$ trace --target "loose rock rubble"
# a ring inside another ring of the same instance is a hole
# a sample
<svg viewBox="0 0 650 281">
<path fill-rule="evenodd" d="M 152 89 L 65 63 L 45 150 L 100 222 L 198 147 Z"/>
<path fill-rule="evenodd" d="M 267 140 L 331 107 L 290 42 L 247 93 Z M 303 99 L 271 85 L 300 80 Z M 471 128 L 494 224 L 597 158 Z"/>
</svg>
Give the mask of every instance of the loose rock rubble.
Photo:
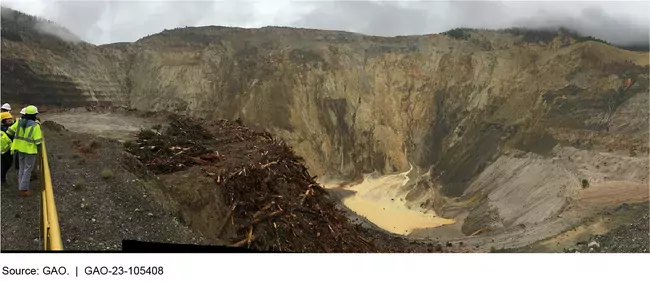
<svg viewBox="0 0 650 281">
<path fill-rule="evenodd" d="M 567 248 L 563 252 L 600 253 L 646 253 L 650 252 L 650 230 L 648 210 L 643 214 L 629 224 L 625 224 L 606 233 L 601 235 L 594 235 L 587 241 L 581 241 L 577 243 L 576 247 Z M 623 204 L 620 208 L 625 208 L 628 204 Z"/>
</svg>

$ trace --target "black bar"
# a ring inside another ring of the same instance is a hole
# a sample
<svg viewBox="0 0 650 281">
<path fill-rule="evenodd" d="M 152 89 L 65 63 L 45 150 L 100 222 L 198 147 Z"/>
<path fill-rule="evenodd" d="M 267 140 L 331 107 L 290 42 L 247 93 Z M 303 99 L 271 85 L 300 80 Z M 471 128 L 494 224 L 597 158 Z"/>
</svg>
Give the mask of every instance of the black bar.
<svg viewBox="0 0 650 281">
<path fill-rule="evenodd" d="M 54 254 L 59 253 L 142 253 L 286 253 L 284 252 L 280 252 L 260 251 L 238 247 L 215 246 L 207 245 L 180 244 L 149 242 L 144 242 L 133 240 L 122 240 L 122 251 L 99 251 L 95 250 L 87 251 L 73 251 L 69 250 L 57 251 L 30 250 L 32 251 L 20 250 L 0 251 L 2 253 L 50 253 Z"/>
<path fill-rule="evenodd" d="M 132 240 L 122 240 L 122 252 L 129 253 L 271 253 L 237 247 L 215 246 L 202 245 L 184 244 L 158 243 L 154 242 L 144 242 Z"/>
</svg>

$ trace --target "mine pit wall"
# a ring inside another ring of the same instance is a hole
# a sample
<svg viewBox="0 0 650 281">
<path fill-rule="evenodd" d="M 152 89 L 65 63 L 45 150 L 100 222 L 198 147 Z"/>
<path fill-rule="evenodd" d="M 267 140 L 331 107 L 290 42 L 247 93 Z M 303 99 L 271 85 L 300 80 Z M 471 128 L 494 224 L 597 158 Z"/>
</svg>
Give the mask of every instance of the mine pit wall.
<svg viewBox="0 0 650 281">
<path fill-rule="evenodd" d="M 128 93 L 123 80 L 115 73 L 120 73 L 117 68 L 111 66 L 107 57 L 98 52 L 95 46 L 84 43 L 62 45 L 60 48 L 50 49 L 45 46 L 28 42 L 16 42 L 2 38 L 2 99 L 16 104 L 35 104 L 70 108 L 82 106 L 103 105 L 128 105 Z"/>
<path fill-rule="evenodd" d="M 601 131 L 621 104 L 647 89 L 647 68 L 615 62 L 599 64 L 578 55 L 586 48 L 612 48 L 604 45 L 575 45 L 562 50 L 529 50 L 521 48 L 505 51 L 498 50 L 484 51 L 479 48 L 441 39 L 419 41 L 412 50 L 401 50 L 387 43 L 382 46 L 392 52 L 372 53 L 370 47 L 359 51 L 346 44 L 334 44 L 266 49 L 251 44 L 241 49 L 233 48 L 242 42 L 224 40 L 208 48 L 193 46 L 175 46 L 153 49 L 144 46 L 133 62 L 131 105 L 139 109 L 171 110 L 203 117 L 242 119 L 248 125 L 269 129 L 275 134 L 290 141 L 295 149 L 306 158 L 311 171 L 315 174 L 347 179 L 376 170 L 384 174 L 407 170 L 409 161 L 426 171 L 431 165 L 447 196 L 460 196 L 478 174 L 499 156 L 504 145 L 541 154 L 548 153 L 558 142 L 552 135 L 554 129 Z M 621 90 L 629 76 L 635 81 L 629 89 Z"/>
<path fill-rule="evenodd" d="M 255 30 L 217 30 L 207 38 L 198 28 L 196 34 L 166 33 L 145 38 L 137 42 L 95 46 L 81 44 L 65 49 L 53 51 L 3 39 L 3 82 L 14 86 L 3 88 L 3 99 L 25 101 L 41 97 L 45 102 L 67 106 L 104 103 L 123 105 L 143 111 L 168 111 L 206 118 L 241 118 L 247 125 L 266 129 L 290 142 L 296 151 L 305 158 L 312 174 L 343 180 L 374 171 L 385 174 L 406 171 L 412 162 L 427 177 L 421 178 L 409 198 L 433 208 L 440 208 L 445 197 L 462 196 L 474 179 L 506 151 L 512 148 L 547 156 L 558 143 L 571 146 L 598 132 L 610 137 L 607 145 L 627 140 L 647 123 L 647 109 L 627 100 L 643 100 L 642 94 L 648 91 L 648 68 L 630 63 L 624 58 L 637 56 L 599 43 L 585 42 L 562 48 L 555 46 L 513 46 L 511 36 L 494 34 L 481 44 L 451 39 L 442 35 L 393 38 L 378 38 L 345 33 L 283 29 Z M 612 53 L 624 59 L 614 60 L 598 53 Z"/>
<path fill-rule="evenodd" d="M 473 86 L 444 81 L 451 72 L 460 74 L 455 80 L 469 80 L 466 58 L 455 70 L 454 54 L 446 54 L 447 49 L 436 50 L 431 42 L 415 42 L 412 49 L 402 50 L 396 42 L 374 43 L 361 50 L 354 50 L 348 45 L 330 44 L 306 46 L 296 49 L 262 49 L 255 46 L 239 49 L 232 47 L 241 43 L 224 40 L 206 50 L 184 46 L 166 46 L 170 51 L 146 50 L 136 57 L 132 71 L 136 74 L 131 106 L 141 109 L 150 108 L 183 112 L 199 116 L 212 116 L 216 118 L 242 118 L 246 124 L 271 129 L 273 133 L 289 140 L 298 151 L 308 159 L 308 165 L 315 174 L 343 178 L 348 178 L 376 170 L 383 173 L 403 171 L 408 168 L 409 156 L 418 166 L 427 167 L 440 159 L 443 140 L 453 124 L 455 116 L 445 117 L 450 113 L 456 115 L 455 109 L 463 107 L 459 101 L 465 100 Z M 164 83 L 160 85 L 152 84 L 157 79 L 161 81 L 182 81 L 171 85 Z M 202 58 L 191 64 L 183 63 L 193 56 Z M 380 46 L 384 52 L 375 52 Z"/>
</svg>

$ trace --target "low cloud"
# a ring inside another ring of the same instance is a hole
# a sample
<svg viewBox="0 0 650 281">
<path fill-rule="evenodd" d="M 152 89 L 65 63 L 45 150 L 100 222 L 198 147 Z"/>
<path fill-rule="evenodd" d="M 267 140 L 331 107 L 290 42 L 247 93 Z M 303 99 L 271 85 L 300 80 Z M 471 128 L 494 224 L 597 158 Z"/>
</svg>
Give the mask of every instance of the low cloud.
<svg viewBox="0 0 650 281">
<path fill-rule="evenodd" d="M 59 25 L 46 21 L 39 21 L 35 24 L 34 28 L 38 31 L 42 33 L 51 35 L 59 38 L 64 41 L 71 43 L 79 43 L 84 41 L 79 37 L 68 30 L 64 28 Z"/>
<path fill-rule="evenodd" d="M 25 27 L 34 29 L 38 32 L 44 34 L 51 35 L 59 38 L 67 42 L 74 43 L 78 43 L 83 41 L 80 38 L 65 28 L 60 25 L 45 19 L 34 18 L 33 15 L 21 15 L 20 12 L 2 7 L 2 11 L 1 15 L 3 19 L 9 19 L 19 25 Z"/>
<path fill-rule="evenodd" d="M 528 2 L 464 1 L 437 2 L 357 2 L 327 2 L 314 4 L 312 11 L 305 17 L 293 22 L 294 26 L 314 28 L 347 30 L 371 35 L 386 36 L 438 33 L 459 27 L 494 29 L 517 27 L 536 29 L 557 29 L 561 27 L 568 28 L 586 36 L 592 36 L 618 45 L 647 44 L 649 40 L 650 26 L 646 13 L 650 7 L 649 2 Z M 609 13 L 610 10 L 619 11 L 618 15 Z"/>
<path fill-rule="evenodd" d="M 644 22 L 636 22 L 623 18 L 616 18 L 602 9 L 597 7 L 591 7 L 583 10 L 579 16 L 566 16 L 558 15 L 542 11 L 533 17 L 528 19 L 522 19 L 514 22 L 514 25 L 532 28 L 554 28 L 565 27 L 569 29 L 574 30 L 581 34 L 596 37 L 617 45 L 631 45 L 648 44 L 650 40 L 650 29 L 648 21 Z"/>
<path fill-rule="evenodd" d="M 134 41 L 145 36 L 176 27 L 214 25 L 248 27 L 259 27 L 273 25 L 348 31 L 381 36 L 409 35 L 439 33 L 458 27 L 494 29 L 516 27 L 539 28 L 556 28 L 561 26 L 620 45 L 648 43 L 650 25 L 647 15 L 650 2 L 559 2 L 435 1 L 407 2 L 389 1 L 302 1 L 272 0 L 255 2 L 243 1 L 162 1 L 158 2 L 122 1 L 83 1 L 6 0 L 2 3 L 22 11 L 44 17 L 61 24 L 88 42 L 99 44 L 123 41 Z"/>
</svg>

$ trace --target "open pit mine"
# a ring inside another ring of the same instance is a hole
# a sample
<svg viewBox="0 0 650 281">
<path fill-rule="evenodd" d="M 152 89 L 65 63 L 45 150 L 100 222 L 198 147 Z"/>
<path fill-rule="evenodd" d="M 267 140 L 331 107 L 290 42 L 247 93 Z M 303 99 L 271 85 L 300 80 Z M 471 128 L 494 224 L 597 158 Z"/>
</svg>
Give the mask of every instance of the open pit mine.
<svg viewBox="0 0 650 281">
<path fill-rule="evenodd" d="M 250 29 L 209 26 L 166 30 L 130 43 L 95 45 L 78 40 L 68 41 L 33 28 L 40 19 L 2 8 L 2 102 L 10 102 L 15 109 L 31 103 L 39 107 L 48 152 L 65 249 L 98 250 L 119 249 L 121 239 L 235 246 L 267 251 L 318 252 L 648 251 L 649 53 L 627 50 L 565 31 L 458 29 L 447 33 L 416 36 L 379 37 L 347 32 L 273 27 Z M 33 241 L 21 242 L 19 232 L 28 222 L 16 222 L 15 216 L 28 217 L 29 206 L 3 187 L 2 200 L 2 250 L 34 247 Z M 646 225 L 645 237 L 612 239 L 624 227 Z"/>
</svg>

